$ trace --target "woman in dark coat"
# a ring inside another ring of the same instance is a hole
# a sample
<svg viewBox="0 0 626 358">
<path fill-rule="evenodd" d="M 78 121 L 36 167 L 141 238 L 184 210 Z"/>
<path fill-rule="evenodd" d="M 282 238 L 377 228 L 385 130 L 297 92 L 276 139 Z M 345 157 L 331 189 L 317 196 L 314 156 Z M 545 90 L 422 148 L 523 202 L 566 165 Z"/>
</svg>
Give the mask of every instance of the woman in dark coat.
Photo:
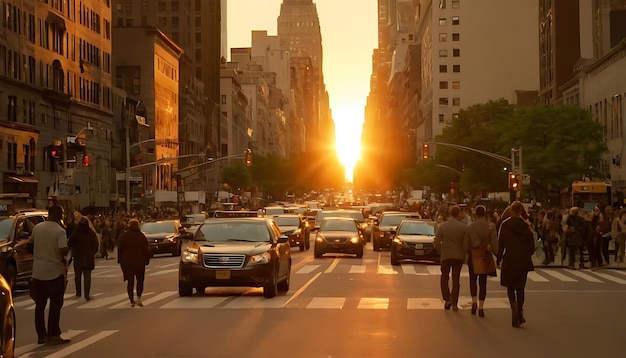
<svg viewBox="0 0 626 358">
<path fill-rule="evenodd" d="M 90 295 L 91 281 L 91 273 L 95 266 L 95 254 L 97 253 L 99 245 L 95 230 L 87 217 L 83 216 L 79 213 L 75 211 L 74 216 L 76 224 L 68 240 L 68 247 L 71 251 L 73 259 L 73 264 L 75 275 L 76 297 L 81 298 L 81 281 L 84 276 L 84 296 L 87 301 L 93 299 Z"/>
<path fill-rule="evenodd" d="M 497 258 L 497 263 L 502 262 L 501 271 L 501 285 L 507 287 L 507 292 L 512 312 L 512 327 L 519 327 L 525 320 L 523 313 L 523 306 L 525 298 L 525 288 L 528 272 L 534 270 L 532 259 L 535 249 L 533 233 L 531 225 L 527 220 L 527 215 L 525 210 L 521 203 L 516 201 L 506 210 L 510 216 L 507 217 L 503 216 L 498 235 L 499 244 Z"/>
<path fill-rule="evenodd" d="M 150 257 L 148 240 L 145 235 L 141 232 L 139 222 L 136 218 L 129 221 L 129 226 L 128 230 L 121 234 L 118 240 L 118 262 L 121 266 L 124 280 L 127 281 L 127 290 L 132 308 L 136 305 L 143 306 L 141 298 L 144 288 L 145 266 L 149 264 Z M 135 284 L 135 277 L 137 281 L 136 288 L 137 298 L 135 301 L 133 292 Z"/>
</svg>

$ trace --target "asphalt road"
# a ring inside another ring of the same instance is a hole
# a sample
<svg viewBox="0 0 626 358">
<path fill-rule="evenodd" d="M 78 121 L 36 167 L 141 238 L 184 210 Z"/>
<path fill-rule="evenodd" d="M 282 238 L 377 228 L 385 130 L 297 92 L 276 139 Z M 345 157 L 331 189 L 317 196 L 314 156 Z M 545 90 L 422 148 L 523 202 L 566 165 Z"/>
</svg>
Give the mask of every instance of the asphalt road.
<svg viewBox="0 0 626 358">
<path fill-rule="evenodd" d="M 369 243 L 362 259 L 346 256 L 326 256 L 320 259 L 313 258 L 313 250 L 302 252 L 293 249 L 291 290 L 270 300 L 263 298 L 261 288 L 208 288 L 205 294 L 179 298 L 177 275 L 178 258 L 164 256 L 153 258 L 147 272 L 143 307 L 130 307 L 119 267 L 114 260 L 97 260 L 92 289 L 95 299 L 89 302 L 73 299 L 75 292 L 71 273 L 61 320 L 62 335 L 73 340 L 69 345 L 52 347 L 37 345 L 34 327 L 34 306 L 26 291 L 16 293 L 14 299 L 17 312 L 17 357 L 384 357 L 492 357 L 500 354 L 509 357 L 555 357 L 621 356 L 626 308 L 626 271 L 613 269 L 574 271 L 556 267 L 539 268 L 529 276 L 525 309 L 527 323 L 520 329 L 512 328 L 506 293 L 497 278 L 489 280 L 485 319 L 471 315 L 466 265 L 462 274 L 460 311 L 444 311 L 439 290 L 439 266 L 419 263 L 406 263 L 399 267 L 390 266 L 388 251 L 374 252 Z"/>
</svg>

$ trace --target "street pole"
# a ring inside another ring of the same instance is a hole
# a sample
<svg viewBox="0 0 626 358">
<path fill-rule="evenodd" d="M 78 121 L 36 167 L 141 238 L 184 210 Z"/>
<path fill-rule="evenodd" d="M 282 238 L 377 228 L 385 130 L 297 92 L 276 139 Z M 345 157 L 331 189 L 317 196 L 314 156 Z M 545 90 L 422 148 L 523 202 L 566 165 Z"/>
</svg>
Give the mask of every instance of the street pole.
<svg viewBox="0 0 626 358">
<path fill-rule="evenodd" d="M 130 178 L 131 174 L 130 159 L 130 127 L 129 123 L 126 123 L 125 144 L 126 165 L 125 180 L 125 192 L 126 214 L 130 213 Z"/>
</svg>

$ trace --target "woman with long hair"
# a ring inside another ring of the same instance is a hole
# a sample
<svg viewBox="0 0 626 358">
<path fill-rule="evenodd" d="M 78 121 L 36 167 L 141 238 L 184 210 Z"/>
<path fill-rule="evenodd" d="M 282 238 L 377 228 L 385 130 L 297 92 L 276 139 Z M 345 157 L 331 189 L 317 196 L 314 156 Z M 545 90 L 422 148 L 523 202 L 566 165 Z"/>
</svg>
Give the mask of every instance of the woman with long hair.
<svg viewBox="0 0 626 358">
<path fill-rule="evenodd" d="M 525 302 L 525 288 L 528 272 L 534 270 L 532 260 L 532 256 L 535 250 L 535 246 L 532 228 L 532 224 L 527 221 L 528 216 L 523 206 L 519 201 L 515 201 L 504 212 L 499 226 L 497 262 L 501 267 L 501 285 L 507 288 L 507 292 L 512 312 L 512 326 L 518 328 L 521 324 L 526 322 L 523 312 L 523 306 Z"/>
<path fill-rule="evenodd" d="M 141 298 L 144 289 L 145 267 L 150 262 L 149 244 L 147 238 L 140 229 L 140 222 L 136 219 L 130 219 L 128 230 L 121 234 L 118 241 L 118 263 L 120 264 L 123 274 L 123 278 L 127 283 L 127 291 L 131 306 L 143 306 Z M 136 278 L 136 289 L 137 299 L 134 298 L 135 282 Z"/>
<path fill-rule="evenodd" d="M 73 214 L 75 221 L 75 227 L 68 239 L 68 247 L 71 251 L 75 275 L 76 297 L 80 298 L 82 294 L 81 282 L 84 277 L 84 298 L 88 301 L 92 299 L 90 295 L 91 281 L 91 273 L 95 266 L 95 254 L 97 253 L 99 245 L 95 230 L 89 218 L 81 215 L 77 210 Z"/>
</svg>

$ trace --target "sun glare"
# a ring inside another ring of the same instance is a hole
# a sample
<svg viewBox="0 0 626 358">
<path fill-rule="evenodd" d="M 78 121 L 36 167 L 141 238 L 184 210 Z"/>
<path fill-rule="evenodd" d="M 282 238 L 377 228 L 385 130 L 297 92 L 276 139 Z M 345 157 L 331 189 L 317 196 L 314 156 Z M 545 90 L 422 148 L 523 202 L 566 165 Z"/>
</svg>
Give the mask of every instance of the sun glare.
<svg viewBox="0 0 626 358">
<path fill-rule="evenodd" d="M 361 151 L 360 143 L 361 139 L 362 123 L 363 114 L 353 110 L 345 110 L 337 111 L 333 110 L 333 116 L 335 119 L 336 141 L 337 153 L 339 159 L 345 167 L 345 180 L 349 182 L 353 182 L 353 175 L 355 166 L 360 157 Z"/>
</svg>

